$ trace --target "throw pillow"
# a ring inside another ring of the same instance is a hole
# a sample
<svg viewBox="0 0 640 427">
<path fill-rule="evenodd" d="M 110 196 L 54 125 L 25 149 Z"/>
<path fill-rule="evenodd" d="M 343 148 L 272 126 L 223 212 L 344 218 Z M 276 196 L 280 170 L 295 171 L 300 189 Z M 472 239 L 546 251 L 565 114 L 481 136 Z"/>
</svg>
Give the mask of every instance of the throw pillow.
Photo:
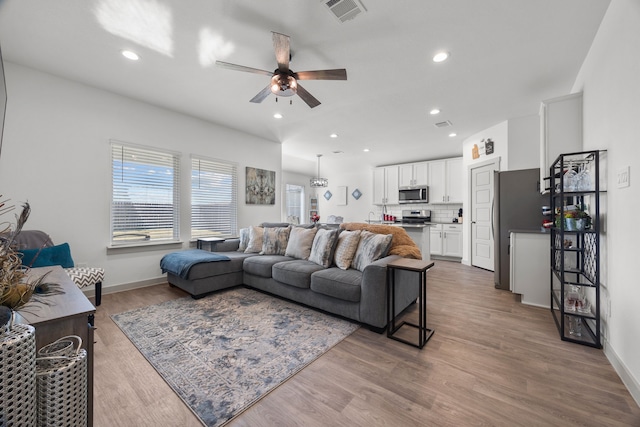
<svg viewBox="0 0 640 427">
<path fill-rule="evenodd" d="M 291 226 L 284 227 L 264 228 L 263 243 L 262 250 L 259 254 L 266 255 L 285 255 L 291 228 Z"/>
<path fill-rule="evenodd" d="M 22 264 L 31 268 L 59 265 L 65 268 L 70 268 L 74 267 L 74 262 L 71 256 L 70 248 L 67 242 L 59 245 L 37 249 L 27 249 L 19 251 L 23 254 L 22 259 Z"/>
<path fill-rule="evenodd" d="M 244 252 L 247 253 L 258 253 L 262 251 L 264 230 L 263 227 L 255 226 L 251 226 L 249 229 L 249 241 L 246 248 Z"/>
<path fill-rule="evenodd" d="M 318 229 L 314 238 L 309 259 L 311 261 L 326 268 L 330 266 L 332 259 L 332 254 L 336 243 L 339 230 L 322 229 Z"/>
<path fill-rule="evenodd" d="M 354 231 L 344 231 L 339 235 L 337 245 L 334 256 L 334 261 L 337 267 L 344 270 L 347 270 L 351 264 L 360 240 L 361 230 Z"/>
<path fill-rule="evenodd" d="M 354 268 L 362 272 L 366 266 L 386 255 L 390 247 L 393 235 L 389 234 L 378 234 L 367 231 L 362 231 L 356 252 L 352 264 Z"/>
<path fill-rule="evenodd" d="M 244 228 L 239 230 L 239 238 L 240 242 L 237 251 L 241 252 L 245 251 L 248 245 L 250 238 L 250 234 L 249 236 L 250 229 L 248 228 Z"/>
<path fill-rule="evenodd" d="M 294 258 L 308 260 L 310 255 L 312 246 L 317 230 L 316 228 L 293 227 L 291 231 L 285 255 Z"/>
</svg>

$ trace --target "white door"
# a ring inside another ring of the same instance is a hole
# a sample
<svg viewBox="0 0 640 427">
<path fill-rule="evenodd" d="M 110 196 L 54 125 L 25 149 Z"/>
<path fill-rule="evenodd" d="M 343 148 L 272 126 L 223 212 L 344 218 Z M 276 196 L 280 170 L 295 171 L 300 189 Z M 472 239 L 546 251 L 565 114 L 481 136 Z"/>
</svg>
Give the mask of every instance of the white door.
<svg viewBox="0 0 640 427">
<path fill-rule="evenodd" d="M 494 178 L 494 171 L 499 169 L 498 158 L 493 162 L 482 165 L 471 169 L 471 265 L 489 270 L 494 272 L 494 246 L 492 216 L 493 216 Z"/>
</svg>

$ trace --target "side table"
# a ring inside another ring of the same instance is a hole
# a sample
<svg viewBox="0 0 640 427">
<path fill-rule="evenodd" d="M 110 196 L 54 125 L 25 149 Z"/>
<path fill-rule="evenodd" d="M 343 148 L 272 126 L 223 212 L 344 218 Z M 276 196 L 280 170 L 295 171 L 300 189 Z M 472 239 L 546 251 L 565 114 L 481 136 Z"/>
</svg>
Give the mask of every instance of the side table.
<svg viewBox="0 0 640 427">
<path fill-rule="evenodd" d="M 227 239 L 224 238 L 216 237 L 205 237 L 201 238 L 197 238 L 197 249 L 202 249 L 203 245 L 203 243 L 208 243 L 210 251 L 213 252 L 215 249 L 218 243 L 223 242 Z"/>
<path fill-rule="evenodd" d="M 435 332 L 431 329 L 427 328 L 426 303 L 426 274 L 427 270 L 434 266 L 434 262 L 428 261 L 402 258 L 387 264 L 387 316 L 388 322 L 387 333 L 387 337 L 421 349 Z M 418 273 L 419 286 L 418 309 L 419 320 L 417 324 L 403 321 L 396 326 L 395 299 L 395 276 L 396 270 L 404 270 Z M 404 325 L 419 329 L 418 344 L 394 335 Z"/>
</svg>

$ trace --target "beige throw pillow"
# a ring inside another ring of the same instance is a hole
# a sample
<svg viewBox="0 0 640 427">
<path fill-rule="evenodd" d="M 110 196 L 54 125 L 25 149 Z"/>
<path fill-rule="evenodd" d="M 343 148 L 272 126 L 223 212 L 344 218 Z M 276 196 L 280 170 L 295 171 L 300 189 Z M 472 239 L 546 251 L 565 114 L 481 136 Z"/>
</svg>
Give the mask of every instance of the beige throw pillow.
<svg viewBox="0 0 640 427">
<path fill-rule="evenodd" d="M 294 258 L 308 260 L 310 255 L 312 246 L 317 231 L 316 227 L 308 229 L 300 227 L 293 227 L 291 230 L 285 255 Z"/>
<path fill-rule="evenodd" d="M 272 227 L 264 228 L 263 243 L 262 250 L 259 254 L 266 255 L 285 255 L 291 228 L 290 226 L 286 227 Z"/>
<path fill-rule="evenodd" d="M 258 253 L 262 251 L 264 230 L 263 227 L 255 226 L 251 226 L 249 229 L 249 241 L 246 248 L 244 252 L 247 253 Z"/>
<path fill-rule="evenodd" d="M 342 231 L 338 237 L 338 241 L 334 256 L 334 261 L 337 267 L 341 269 L 346 270 L 350 267 L 360 240 L 361 230 L 354 231 Z"/>
<path fill-rule="evenodd" d="M 386 255 L 389 250 L 393 236 L 390 234 L 385 235 L 373 233 L 366 231 L 362 231 L 356 252 L 352 263 L 352 267 L 362 272 L 366 266 Z"/>
</svg>

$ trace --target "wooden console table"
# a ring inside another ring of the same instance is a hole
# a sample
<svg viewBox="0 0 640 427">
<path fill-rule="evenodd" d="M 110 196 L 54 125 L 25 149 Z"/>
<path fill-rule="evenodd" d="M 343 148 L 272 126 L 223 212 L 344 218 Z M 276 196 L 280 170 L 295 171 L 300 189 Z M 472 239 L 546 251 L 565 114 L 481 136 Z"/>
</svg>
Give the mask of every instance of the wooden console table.
<svg viewBox="0 0 640 427">
<path fill-rule="evenodd" d="M 87 374 L 88 386 L 87 406 L 88 426 L 93 426 L 93 367 L 94 317 L 96 309 L 60 266 L 35 268 L 29 270 L 29 276 L 38 277 L 50 272 L 43 282 L 59 284 L 65 294 L 40 297 L 47 303 L 33 302 L 29 303 L 23 310 L 18 312 L 21 318 L 19 322 L 31 324 L 35 329 L 36 350 L 62 337 L 70 335 L 78 335 L 82 340 L 82 346 L 87 352 Z"/>
</svg>

